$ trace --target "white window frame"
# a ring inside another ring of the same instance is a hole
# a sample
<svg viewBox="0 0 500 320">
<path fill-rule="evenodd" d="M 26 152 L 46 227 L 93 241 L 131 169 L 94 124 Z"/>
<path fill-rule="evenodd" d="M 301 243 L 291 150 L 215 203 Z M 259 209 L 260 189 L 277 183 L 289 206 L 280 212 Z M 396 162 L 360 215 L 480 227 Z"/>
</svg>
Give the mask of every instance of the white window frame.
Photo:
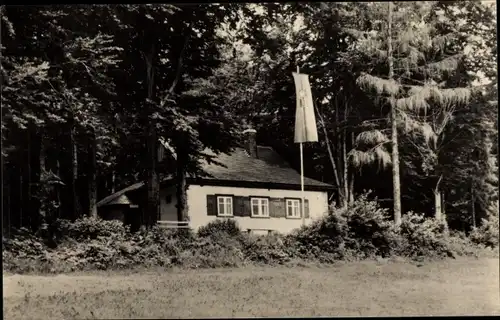
<svg viewBox="0 0 500 320">
<path fill-rule="evenodd" d="M 251 216 L 253 217 L 264 218 L 268 218 L 269 216 L 269 199 L 267 198 L 256 197 L 252 197 L 250 198 Z M 256 201 L 258 205 L 258 211 L 256 214 L 254 211 L 254 201 Z M 265 204 L 266 212 L 265 214 L 262 214 L 262 205 Z"/>
<path fill-rule="evenodd" d="M 286 199 L 286 217 L 290 219 L 300 219 L 301 217 L 301 200 L 299 199 Z M 288 210 L 290 209 L 288 208 L 292 208 L 292 212 Z"/>
<path fill-rule="evenodd" d="M 233 198 L 232 196 L 217 196 L 217 203 L 216 201 L 217 209 L 217 216 L 226 217 L 232 217 L 234 213 Z M 220 207 L 219 205 L 221 202 L 224 206 L 224 212 L 220 212 Z M 230 206 L 230 212 L 226 212 L 227 207 L 228 203 Z M 219 201 L 222 200 L 222 202 Z"/>
</svg>

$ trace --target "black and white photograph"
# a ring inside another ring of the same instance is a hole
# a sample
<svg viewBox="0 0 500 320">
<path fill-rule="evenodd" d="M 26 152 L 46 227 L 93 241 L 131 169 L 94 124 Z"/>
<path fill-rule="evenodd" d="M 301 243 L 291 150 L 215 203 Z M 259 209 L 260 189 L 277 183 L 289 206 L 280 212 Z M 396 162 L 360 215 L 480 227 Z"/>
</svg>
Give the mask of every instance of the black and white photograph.
<svg viewBox="0 0 500 320">
<path fill-rule="evenodd" d="M 0 39 L 3 319 L 163 319 L 297 317 L 500 316 L 497 0 L 463 0 L 459 1 L 245 2 L 200 2 L 113 4 L 8 4 L 0 6 Z"/>
</svg>

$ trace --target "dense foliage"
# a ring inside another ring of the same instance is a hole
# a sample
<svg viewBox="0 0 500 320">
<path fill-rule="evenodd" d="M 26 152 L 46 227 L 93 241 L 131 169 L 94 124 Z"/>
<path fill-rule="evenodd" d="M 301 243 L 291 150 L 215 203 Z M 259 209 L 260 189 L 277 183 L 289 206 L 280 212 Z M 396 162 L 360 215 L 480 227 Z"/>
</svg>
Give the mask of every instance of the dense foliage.
<svg viewBox="0 0 500 320">
<path fill-rule="evenodd" d="M 189 230 L 164 230 L 156 227 L 149 229 L 144 228 L 137 232 L 131 232 L 119 222 L 105 221 L 94 218 L 84 218 L 76 221 L 58 220 L 52 225 L 41 229 L 35 236 L 27 230 L 22 230 L 10 239 L 3 238 L 3 258 L 5 271 L 21 273 L 32 272 L 54 273 L 72 271 L 107 269 L 162 268 L 182 267 L 191 268 L 235 267 L 246 265 L 298 265 L 333 263 L 340 260 L 367 259 L 386 259 L 400 257 L 417 261 L 466 255 L 498 254 L 498 225 L 491 224 L 481 230 L 470 240 L 462 234 L 448 234 L 442 222 L 414 214 L 405 215 L 399 228 L 394 228 L 387 210 L 379 207 L 375 201 L 368 201 L 365 194 L 348 207 L 332 211 L 329 215 L 309 226 L 304 227 L 289 235 L 271 234 L 264 236 L 250 235 L 241 231 L 234 219 L 218 220 L 202 228 L 196 233 Z"/>
</svg>

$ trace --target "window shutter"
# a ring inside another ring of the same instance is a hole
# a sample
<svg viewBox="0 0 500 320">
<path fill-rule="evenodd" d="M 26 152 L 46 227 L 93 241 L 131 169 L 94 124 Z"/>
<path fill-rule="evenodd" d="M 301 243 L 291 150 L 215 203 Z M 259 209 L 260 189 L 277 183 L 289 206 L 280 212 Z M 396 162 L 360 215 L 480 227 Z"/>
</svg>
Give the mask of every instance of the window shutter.
<svg viewBox="0 0 500 320">
<path fill-rule="evenodd" d="M 241 197 L 242 199 L 243 205 L 243 209 L 241 215 L 242 216 L 251 216 L 251 201 L 249 197 Z"/>
<path fill-rule="evenodd" d="M 309 210 L 309 202 L 306 198 L 304 204 L 305 213 L 305 217 L 306 219 L 310 217 Z"/>
<path fill-rule="evenodd" d="M 281 198 L 270 198 L 269 203 L 270 217 L 275 217 L 277 218 L 286 217 L 286 214 L 285 199 Z"/>
<path fill-rule="evenodd" d="M 244 216 L 245 210 L 245 204 L 244 206 L 245 197 L 239 196 L 233 196 L 233 215 L 236 216 Z"/>
<path fill-rule="evenodd" d="M 207 195 L 207 215 L 212 216 L 216 216 L 217 214 L 217 199 L 215 195 Z"/>
</svg>

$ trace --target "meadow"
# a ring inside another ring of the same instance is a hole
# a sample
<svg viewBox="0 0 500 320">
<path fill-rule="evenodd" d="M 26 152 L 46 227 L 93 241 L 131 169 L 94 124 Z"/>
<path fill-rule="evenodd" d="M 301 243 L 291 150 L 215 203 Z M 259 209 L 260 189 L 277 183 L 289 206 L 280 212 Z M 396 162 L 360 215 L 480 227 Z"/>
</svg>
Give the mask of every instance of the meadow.
<svg viewBox="0 0 500 320">
<path fill-rule="evenodd" d="M 498 258 L 461 258 L 418 263 L 396 259 L 383 259 L 353 262 L 340 262 L 326 266 L 296 267 L 255 267 L 192 270 L 170 269 L 137 272 L 113 271 L 77 272 L 52 276 L 3 274 L 4 305 L 3 310 L 5 319 L 50 319 L 157 318 L 241 317 L 376 316 L 461 315 L 500 315 L 499 272 Z"/>
</svg>

